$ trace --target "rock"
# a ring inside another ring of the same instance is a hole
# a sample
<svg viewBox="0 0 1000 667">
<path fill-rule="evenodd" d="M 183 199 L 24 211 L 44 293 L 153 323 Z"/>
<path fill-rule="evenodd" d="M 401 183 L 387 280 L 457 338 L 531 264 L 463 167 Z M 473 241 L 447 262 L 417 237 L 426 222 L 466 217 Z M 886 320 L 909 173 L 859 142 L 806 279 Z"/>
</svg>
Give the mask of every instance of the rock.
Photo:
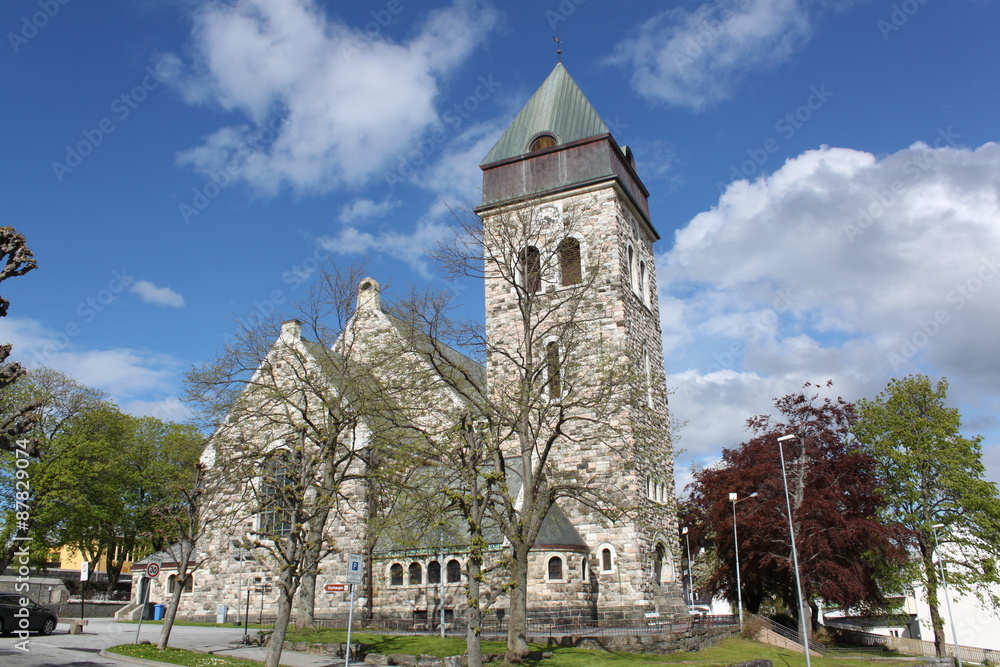
<svg viewBox="0 0 1000 667">
<path fill-rule="evenodd" d="M 399 665 L 405 667 L 416 667 L 417 663 L 417 659 L 413 656 L 408 654 L 388 654 L 389 665 Z"/>
<path fill-rule="evenodd" d="M 374 665 L 389 665 L 389 658 L 387 655 L 379 654 L 372 653 L 367 655 L 364 660 L 365 664 Z"/>
</svg>

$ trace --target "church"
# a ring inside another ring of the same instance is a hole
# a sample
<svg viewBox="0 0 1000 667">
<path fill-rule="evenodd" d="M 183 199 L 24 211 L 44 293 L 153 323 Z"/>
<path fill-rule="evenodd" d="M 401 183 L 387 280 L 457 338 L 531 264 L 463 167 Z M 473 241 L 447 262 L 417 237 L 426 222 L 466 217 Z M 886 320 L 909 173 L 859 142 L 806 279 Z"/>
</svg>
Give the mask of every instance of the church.
<svg viewBox="0 0 1000 667">
<path fill-rule="evenodd" d="M 577 621 L 684 617 L 688 614 L 682 592 L 667 391 L 665 382 L 653 245 L 659 238 L 650 218 L 647 191 L 638 174 L 631 149 L 619 145 L 595 109 L 560 62 L 537 89 L 481 163 L 483 201 L 475 210 L 485 295 L 484 365 L 431 338 L 422 338 L 384 305 L 378 280 L 367 277 L 358 284 L 355 310 L 346 329 L 353 349 L 409 343 L 411 351 L 397 355 L 405 364 L 449 380 L 421 398 L 398 396 L 393 400 L 460 404 L 473 393 L 496 405 L 520 399 L 510 390 L 528 357 L 538 381 L 538 410 L 564 419 L 551 440 L 550 475 L 576 483 L 580 497 L 556 492 L 529 551 L 526 594 L 529 619 Z M 460 618 L 467 607 L 464 588 L 469 549 L 459 518 L 450 518 L 411 541 L 364 534 L 367 496 L 361 485 L 345 478 L 338 488 L 347 501 L 322 522 L 325 553 L 316 578 L 315 616 L 346 617 L 348 593 L 323 587 L 343 583 L 348 553 L 366 553 L 366 581 L 358 604 L 373 618 L 415 621 Z M 217 531 L 198 542 L 199 566 L 181 596 L 179 618 L 214 620 L 220 604 L 234 612 L 249 603 L 253 615 L 275 616 L 275 575 L 261 549 L 244 549 L 247 539 L 281 523 L 280 513 L 259 505 L 225 531 Z M 345 337 L 327 347 L 303 336 L 301 321 L 289 320 L 258 371 L 292 365 L 281 361 L 291 355 L 310 367 L 302 377 L 323 374 L 322 356 L 344 351 Z M 505 563 L 512 540 L 495 521 L 483 525 L 488 569 L 482 594 L 494 613 L 510 606 Z M 142 574 L 153 560 L 163 572 L 133 588 L 133 600 L 168 601 L 176 565 L 163 553 L 136 562 L 132 571 Z M 515 513 L 526 498 L 529 472 L 513 447 L 504 489 Z M 218 465 L 233 429 L 223 423 L 211 440 L 204 461 Z M 261 425 L 230 438 L 230 442 L 275 441 L 282 436 Z M 626 363 L 627 374 L 599 388 L 595 378 L 606 377 L 609 356 Z M 349 447 L 362 451 L 376 426 L 368 424 L 353 431 Z M 589 496 L 614 495 L 621 512 L 601 511 Z M 228 498 L 245 497 L 252 480 L 229 490 Z M 351 462 L 354 472 L 364 473 L 365 459 Z M 460 376 L 469 393 L 451 377 Z M 135 603 L 123 615 L 138 612 Z"/>
</svg>

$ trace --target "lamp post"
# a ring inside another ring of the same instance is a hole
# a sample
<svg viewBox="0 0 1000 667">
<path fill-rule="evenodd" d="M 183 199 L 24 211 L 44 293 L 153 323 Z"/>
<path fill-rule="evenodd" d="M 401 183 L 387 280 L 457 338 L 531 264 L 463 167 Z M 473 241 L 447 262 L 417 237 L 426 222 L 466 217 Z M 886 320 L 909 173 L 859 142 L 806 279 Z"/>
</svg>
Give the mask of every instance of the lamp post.
<svg viewBox="0 0 1000 667">
<path fill-rule="evenodd" d="M 741 587 L 740 570 L 736 516 L 736 504 L 741 501 L 758 496 L 758 492 L 755 491 L 750 495 L 741 499 L 738 497 L 738 493 L 734 492 L 729 493 L 729 499 L 732 503 L 733 513 L 734 548 L 736 569 L 736 582 L 738 597 L 738 610 L 740 627 L 743 628 L 743 616 Z"/>
<path fill-rule="evenodd" d="M 937 553 L 941 579 L 944 591 L 953 638 L 956 662 L 958 667 L 962 667 L 962 662 L 959 653 L 959 646 L 957 638 L 957 632 L 950 604 L 950 595 L 948 591 L 947 582 L 943 565 L 943 559 L 938 544 L 938 540 L 937 529 L 943 528 L 945 524 L 936 524 L 931 526 L 935 541 L 935 550 Z"/>
<path fill-rule="evenodd" d="M 682 533 L 685 538 L 687 554 L 688 586 L 688 602 L 689 608 L 694 606 L 693 589 L 693 579 L 691 573 L 691 557 L 688 531 L 688 527 L 682 527 Z"/>
<path fill-rule="evenodd" d="M 802 589 L 797 558 L 797 552 L 792 515 L 783 452 L 783 442 L 798 437 L 792 433 L 778 438 L 779 450 L 782 472 L 790 534 L 793 564 L 800 615 L 802 638 L 807 667 L 811 667 L 811 662 L 808 641 L 808 631 L 806 625 L 806 619 L 802 596 Z M 803 437 L 800 436 L 800 443 Z"/>
</svg>

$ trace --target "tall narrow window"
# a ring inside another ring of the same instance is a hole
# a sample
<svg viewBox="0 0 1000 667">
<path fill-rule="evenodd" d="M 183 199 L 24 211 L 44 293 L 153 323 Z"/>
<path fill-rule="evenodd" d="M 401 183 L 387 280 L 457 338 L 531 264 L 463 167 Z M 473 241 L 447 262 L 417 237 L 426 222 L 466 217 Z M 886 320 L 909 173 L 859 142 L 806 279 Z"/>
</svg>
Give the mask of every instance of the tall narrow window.
<svg viewBox="0 0 1000 667">
<path fill-rule="evenodd" d="M 647 303 L 646 292 L 647 292 L 646 283 L 646 267 L 645 262 L 639 262 L 638 287 L 638 294 L 643 303 Z"/>
<path fill-rule="evenodd" d="M 447 568 L 446 572 L 447 576 L 447 583 L 459 583 L 461 580 L 461 566 L 458 560 L 452 559 L 447 564 Z"/>
<path fill-rule="evenodd" d="M 258 494 L 259 514 L 258 529 L 260 533 L 271 539 L 280 539 L 288 536 L 291 532 L 292 508 L 295 504 L 292 491 L 293 481 L 291 472 L 292 458 L 287 449 L 275 450 L 262 465 Z"/>
<path fill-rule="evenodd" d="M 611 572 L 613 567 L 612 560 L 612 551 L 608 548 L 604 548 L 602 551 L 602 572 Z"/>
<path fill-rule="evenodd" d="M 441 564 L 435 560 L 429 563 L 427 569 L 427 580 L 429 584 L 437 584 L 441 583 Z"/>
<path fill-rule="evenodd" d="M 664 560 L 665 548 L 662 543 L 657 543 L 654 554 L 653 583 L 658 585 L 663 581 L 662 574 Z"/>
<path fill-rule="evenodd" d="M 525 289 L 530 293 L 537 293 L 541 291 L 541 259 L 539 250 L 535 247 L 529 246 L 522 251 L 520 260 L 522 275 L 522 283 Z"/>
<path fill-rule="evenodd" d="M 555 556 L 548 561 L 548 580 L 562 580 L 563 576 L 563 563 L 561 557 Z"/>
<path fill-rule="evenodd" d="M 586 582 L 588 579 L 588 556 L 583 556 L 581 563 L 581 576 L 582 580 Z"/>
<path fill-rule="evenodd" d="M 628 265 L 627 268 L 630 288 L 634 291 L 636 290 L 636 279 L 635 256 L 635 252 L 633 247 L 630 244 L 627 248 L 627 261 Z"/>
<path fill-rule="evenodd" d="M 553 400 L 560 398 L 562 394 L 561 381 L 561 367 L 559 355 L 559 347 L 558 343 L 553 341 L 546 344 L 546 359 L 548 390 L 549 398 Z"/>
<path fill-rule="evenodd" d="M 402 586 L 403 582 L 403 566 L 399 563 L 394 563 L 390 569 L 390 586 Z"/>
<path fill-rule="evenodd" d="M 572 237 L 568 237 L 560 243 L 559 249 L 559 253 L 561 276 L 561 284 L 564 286 L 579 284 L 582 280 L 580 245 L 578 240 Z"/>
<path fill-rule="evenodd" d="M 648 408 L 653 408 L 653 396 L 652 371 L 650 357 L 648 350 L 644 350 L 642 359 L 646 393 L 646 400 Z"/>
</svg>

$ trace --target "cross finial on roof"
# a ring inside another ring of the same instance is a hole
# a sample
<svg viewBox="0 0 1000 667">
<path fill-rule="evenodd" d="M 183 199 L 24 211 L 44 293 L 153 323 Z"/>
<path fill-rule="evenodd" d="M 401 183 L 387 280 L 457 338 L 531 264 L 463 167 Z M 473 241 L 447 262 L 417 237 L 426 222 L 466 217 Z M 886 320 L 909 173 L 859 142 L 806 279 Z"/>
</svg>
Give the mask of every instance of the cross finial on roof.
<svg viewBox="0 0 1000 667">
<path fill-rule="evenodd" d="M 553 40 L 557 43 L 556 56 L 557 54 L 557 62 L 561 63 L 561 57 L 562 51 L 561 47 L 562 43 L 557 33 Z"/>
</svg>

